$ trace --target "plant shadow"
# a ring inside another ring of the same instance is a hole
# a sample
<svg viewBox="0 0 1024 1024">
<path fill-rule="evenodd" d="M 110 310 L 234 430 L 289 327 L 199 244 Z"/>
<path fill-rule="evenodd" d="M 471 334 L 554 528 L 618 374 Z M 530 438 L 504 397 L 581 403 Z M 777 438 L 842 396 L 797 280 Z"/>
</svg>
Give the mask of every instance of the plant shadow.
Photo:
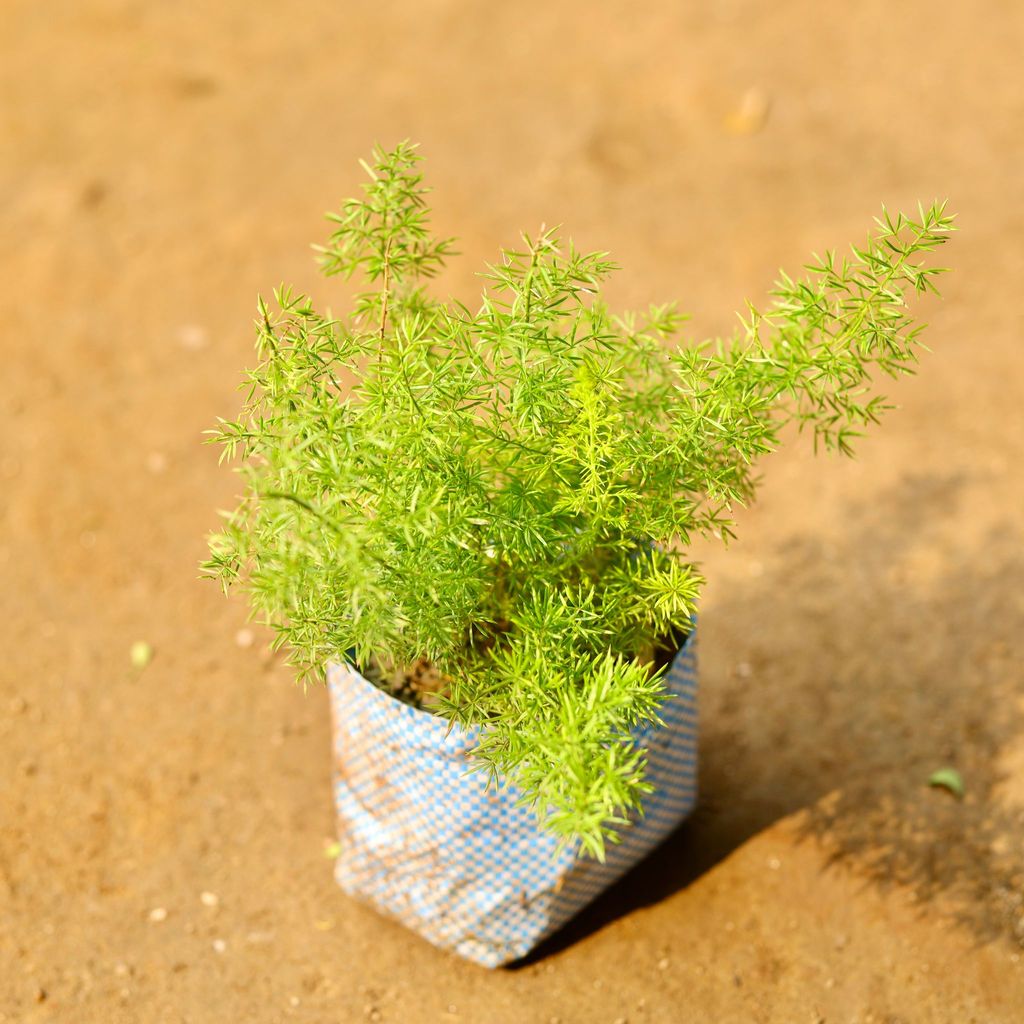
<svg viewBox="0 0 1024 1024">
<path fill-rule="evenodd" d="M 1014 523 L 968 545 L 948 525 L 963 490 L 963 478 L 915 476 L 884 494 L 850 508 L 835 546 L 807 536 L 790 538 L 777 548 L 777 568 L 730 589 L 702 616 L 701 799 L 696 811 L 667 841 L 521 964 L 533 963 L 569 946 L 639 907 L 656 904 L 686 887 L 752 836 L 797 810 L 799 840 L 818 843 L 828 864 L 841 864 L 883 891 L 897 885 L 909 889 L 919 906 L 954 918 L 981 942 L 1011 933 L 1024 942 L 1024 794 L 1007 801 L 1006 751 L 1024 749 L 1021 667 L 1024 663 L 1024 545 Z M 965 780 L 964 798 L 927 786 L 932 771 L 954 766 Z"/>
</svg>

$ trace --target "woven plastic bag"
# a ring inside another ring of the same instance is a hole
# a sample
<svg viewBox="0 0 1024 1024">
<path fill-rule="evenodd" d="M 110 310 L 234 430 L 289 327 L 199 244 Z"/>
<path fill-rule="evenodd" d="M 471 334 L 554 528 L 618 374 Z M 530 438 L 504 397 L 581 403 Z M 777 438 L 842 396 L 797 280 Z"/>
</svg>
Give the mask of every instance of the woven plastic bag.
<svg viewBox="0 0 1024 1024">
<path fill-rule="evenodd" d="M 644 803 L 644 814 L 621 832 L 622 843 L 609 846 L 604 864 L 566 849 L 556 854 L 557 841 L 539 826 L 534 811 L 516 805 L 519 794 L 514 787 L 488 790 L 485 772 L 466 773 L 476 731 L 453 728 L 443 719 L 404 703 L 381 691 L 348 665 L 332 664 L 327 668 L 334 725 L 335 791 L 341 846 L 334 873 L 343 890 L 397 919 L 435 944 L 489 968 L 518 960 L 561 927 L 669 835 L 693 808 L 696 797 L 696 635 L 692 631 L 664 676 L 671 696 L 660 709 L 664 726 L 647 725 L 634 733 L 648 749 L 647 779 L 655 787 Z"/>
</svg>

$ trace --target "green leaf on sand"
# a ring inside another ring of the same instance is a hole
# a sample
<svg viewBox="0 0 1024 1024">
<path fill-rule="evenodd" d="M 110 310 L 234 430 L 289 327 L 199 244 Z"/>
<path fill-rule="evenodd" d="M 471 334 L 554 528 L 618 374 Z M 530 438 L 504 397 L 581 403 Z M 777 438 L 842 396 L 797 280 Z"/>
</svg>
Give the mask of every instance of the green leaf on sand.
<svg viewBox="0 0 1024 1024">
<path fill-rule="evenodd" d="M 928 779 L 928 784 L 933 787 L 944 788 L 960 799 L 964 796 L 964 784 L 960 774 L 955 768 L 945 767 L 934 772 Z"/>
<path fill-rule="evenodd" d="M 132 666 L 141 671 L 146 668 L 152 659 L 153 655 L 153 648 L 147 641 L 137 641 L 131 645 L 130 654 L 130 658 Z"/>
</svg>

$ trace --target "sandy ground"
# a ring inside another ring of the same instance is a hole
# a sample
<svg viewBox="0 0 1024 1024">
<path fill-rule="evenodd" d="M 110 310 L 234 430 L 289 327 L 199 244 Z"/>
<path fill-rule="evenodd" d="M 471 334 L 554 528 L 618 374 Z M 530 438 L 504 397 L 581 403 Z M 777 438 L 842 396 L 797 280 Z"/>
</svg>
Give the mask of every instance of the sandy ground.
<svg viewBox="0 0 1024 1024">
<path fill-rule="evenodd" d="M 988 1024 L 1024 1020 L 1024 612 L 1021 510 L 1024 506 L 1024 321 L 1013 303 L 1024 274 L 1024 7 L 1015 0 L 949 4 L 780 2 L 484 4 L 460 0 L 262 5 L 224 0 L 194 5 L 102 0 L 4 0 L 0 43 L 0 623 L 0 1021 L 121 1022 L 538 1022 L 784 1022 L 788 1024 Z M 740 541 L 704 556 L 702 809 L 664 848 L 526 967 L 492 974 L 451 958 L 348 900 L 334 887 L 323 845 L 332 832 L 326 694 L 298 690 L 280 661 L 236 642 L 246 609 L 196 578 L 206 533 L 236 488 L 199 434 L 237 406 L 237 374 L 250 358 L 255 294 L 286 278 L 328 303 L 341 293 L 317 277 L 307 246 L 325 234 L 320 214 L 352 190 L 371 143 L 421 139 L 436 192 L 438 229 L 461 236 L 464 255 L 442 286 L 472 296 L 479 262 L 542 221 L 564 223 L 582 245 L 609 248 L 625 267 L 613 289 L 623 304 L 677 296 L 694 314 L 693 335 L 728 329 L 744 297 L 762 298 L 778 266 L 796 268 L 811 250 L 860 238 L 882 201 L 896 208 L 947 194 L 961 216 L 944 303 L 930 307 L 932 356 L 893 392 L 901 407 L 851 462 L 812 459 L 801 444 L 767 464 L 762 503 L 742 516 Z M 924 785 L 930 771 L 958 766 L 968 787 L 963 802 Z M 145 672 L 131 669 L 128 647 L 143 638 L 156 652 Z"/>
</svg>

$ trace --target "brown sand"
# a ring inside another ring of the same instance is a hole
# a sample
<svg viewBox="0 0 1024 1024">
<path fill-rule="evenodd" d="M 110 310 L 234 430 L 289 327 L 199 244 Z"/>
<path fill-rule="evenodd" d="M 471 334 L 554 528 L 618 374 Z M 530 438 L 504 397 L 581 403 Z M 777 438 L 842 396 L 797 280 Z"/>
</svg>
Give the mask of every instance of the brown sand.
<svg viewBox="0 0 1024 1024">
<path fill-rule="evenodd" d="M 0 690 L 0 1022 L 188 1022 L 713 1022 L 986 1024 L 1024 1020 L 1024 704 L 1024 547 L 1024 322 L 1013 306 L 1024 278 L 1024 7 L 1015 0 L 951 4 L 782 2 L 473 4 L 463 0 L 273 5 L 226 0 L 193 5 L 107 0 L 5 0 L 0 35 L 0 352 L 0 614 L 5 642 Z M 933 354 L 892 392 L 901 406 L 851 461 L 813 460 L 801 444 L 766 465 L 766 488 L 731 551 L 702 550 L 710 581 L 703 609 L 703 807 L 688 827 L 528 967 L 493 974 L 453 959 L 346 899 L 333 885 L 323 847 L 332 830 L 326 694 L 298 690 L 280 661 L 236 640 L 246 610 L 196 578 L 206 531 L 236 490 L 199 433 L 237 405 L 238 370 L 250 359 L 254 296 L 285 278 L 340 306 L 342 291 L 317 277 L 306 245 L 325 234 L 320 215 L 354 187 L 369 144 L 408 136 L 424 142 L 441 231 L 461 234 L 464 257 L 442 286 L 470 296 L 474 270 L 522 228 L 562 221 L 582 245 L 609 248 L 625 267 L 614 288 L 622 304 L 676 296 L 694 313 L 694 334 L 726 330 L 744 297 L 762 298 L 778 265 L 795 268 L 810 251 L 860 237 L 882 200 L 894 208 L 948 194 L 961 217 L 944 304 L 931 307 Z M 924 785 L 931 771 L 948 763 L 963 771 L 964 801 Z M 156 654 L 143 673 L 130 668 L 128 648 L 145 638 Z"/>
</svg>

